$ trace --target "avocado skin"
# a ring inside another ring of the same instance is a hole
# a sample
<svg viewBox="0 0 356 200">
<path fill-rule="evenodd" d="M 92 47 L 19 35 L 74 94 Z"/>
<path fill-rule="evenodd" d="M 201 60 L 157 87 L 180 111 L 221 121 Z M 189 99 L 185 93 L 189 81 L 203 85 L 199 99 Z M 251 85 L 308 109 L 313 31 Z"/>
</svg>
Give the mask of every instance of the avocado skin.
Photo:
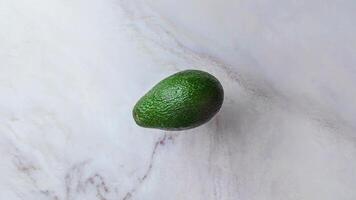
<svg viewBox="0 0 356 200">
<path fill-rule="evenodd" d="M 133 116 L 136 123 L 140 126 L 148 128 L 154 128 L 166 130 L 183 130 L 193 128 L 203 124 L 211 119 L 220 109 L 222 105 L 224 97 L 224 93 L 223 88 L 219 81 L 213 76 L 206 72 L 198 70 L 185 70 L 172 75 L 159 82 L 138 101 L 134 107 L 133 112 Z"/>
</svg>

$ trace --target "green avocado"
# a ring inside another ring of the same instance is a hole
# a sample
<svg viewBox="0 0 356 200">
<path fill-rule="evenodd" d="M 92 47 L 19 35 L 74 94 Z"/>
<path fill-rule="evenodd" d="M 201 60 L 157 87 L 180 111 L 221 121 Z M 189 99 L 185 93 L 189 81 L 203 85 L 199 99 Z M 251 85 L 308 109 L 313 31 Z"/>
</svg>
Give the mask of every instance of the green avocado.
<svg viewBox="0 0 356 200">
<path fill-rule="evenodd" d="M 139 126 L 150 128 L 154 128 L 166 130 L 181 130 L 193 128 L 203 124 L 211 119 L 220 109 L 222 105 L 224 97 L 224 93 L 221 83 L 213 76 L 206 72 L 198 70 L 185 70 L 172 75 L 159 82 L 138 101 L 134 107 L 133 112 L 134 119 Z"/>
</svg>

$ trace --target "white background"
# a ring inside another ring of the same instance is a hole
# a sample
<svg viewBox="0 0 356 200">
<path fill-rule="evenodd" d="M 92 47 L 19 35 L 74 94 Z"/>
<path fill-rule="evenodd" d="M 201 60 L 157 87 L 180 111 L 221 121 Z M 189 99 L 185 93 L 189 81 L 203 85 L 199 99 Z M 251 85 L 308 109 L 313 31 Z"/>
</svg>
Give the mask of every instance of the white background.
<svg viewBox="0 0 356 200">
<path fill-rule="evenodd" d="M 0 0 L 0 156 L 0 199 L 15 200 L 113 200 L 121 199 L 154 200 L 159 199 L 176 200 L 356 200 L 356 103 L 356 19 L 356 2 L 351 0 L 303 0 L 299 1 L 287 0 L 266 1 L 261 0 L 75 0 Z M 221 110 L 209 123 L 195 129 L 181 132 L 169 132 L 140 128 L 133 122 L 131 110 L 137 99 L 160 80 L 171 74 L 184 69 L 199 69 L 207 71 L 218 77 L 225 89 L 225 101 Z"/>
</svg>

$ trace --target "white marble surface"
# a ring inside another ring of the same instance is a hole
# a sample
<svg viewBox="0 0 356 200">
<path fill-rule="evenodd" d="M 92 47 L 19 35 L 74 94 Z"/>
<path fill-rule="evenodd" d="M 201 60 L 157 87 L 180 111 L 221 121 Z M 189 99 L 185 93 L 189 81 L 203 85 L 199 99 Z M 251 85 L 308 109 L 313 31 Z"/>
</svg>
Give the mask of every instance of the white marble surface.
<svg viewBox="0 0 356 200">
<path fill-rule="evenodd" d="M 356 56 L 356 3 L 352 0 L 334 1 L 330 0 L 274 1 L 251 0 L 72 0 L 0 0 L 0 156 L 0 199 L 15 200 L 249 200 L 356 200 Z M 144 129 L 136 126 L 131 116 L 131 109 L 137 99 L 159 80 L 175 72 L 189 68 L 206 70 L 218 77 L 224 85 L 226 96 L 221 112 L 211 121 L 205 125 L 189 131 L 169 133 L 158 130 Z"/>
</svg>

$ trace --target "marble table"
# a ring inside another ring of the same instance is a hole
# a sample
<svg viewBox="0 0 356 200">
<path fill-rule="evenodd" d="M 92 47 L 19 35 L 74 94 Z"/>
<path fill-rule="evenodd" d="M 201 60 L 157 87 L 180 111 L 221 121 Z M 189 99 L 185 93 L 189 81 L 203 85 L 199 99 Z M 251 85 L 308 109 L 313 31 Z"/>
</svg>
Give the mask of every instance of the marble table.
<svg viewBox="0 0 356 200">
<path fill-rule="evenodd" d="M 0 131 L 0 199 L 15 200 L 248 200 L 356 200 L 356 23 L 356 1 L 309 0 L 305 1 L 280 0 L 274 1 L 249 0 L 49 0 L 0 0 Z M 169 132 L 138 127 L 133 121 L 131 112 L 136 100 L 162 78 L 184 69 L 200 69 L 210 72 L 220 79 L 225 89 L 225 101 L 221 110 L 209 123 L 195 129 L 179 132 Z"/>
</svg>

